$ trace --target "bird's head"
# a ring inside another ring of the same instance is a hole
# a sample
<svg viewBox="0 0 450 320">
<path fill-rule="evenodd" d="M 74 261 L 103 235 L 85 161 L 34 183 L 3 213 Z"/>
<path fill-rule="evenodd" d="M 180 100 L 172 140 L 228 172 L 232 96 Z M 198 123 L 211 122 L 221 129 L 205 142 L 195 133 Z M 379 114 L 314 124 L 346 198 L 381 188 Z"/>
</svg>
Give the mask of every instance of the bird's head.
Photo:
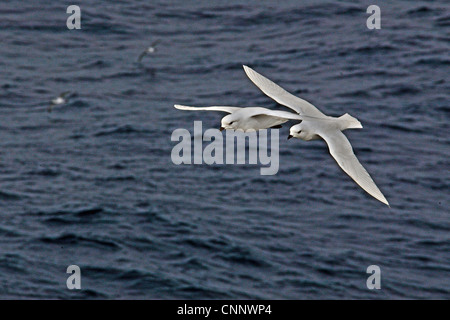
<svg viewBox="0 0 450 320">
<path fill-rule="evenodd" d="M 221 131 L 225 129 L 235 129 L 239 128 L 239 120 L 236 118 L 235 118 L 233 114 L 230 114 L 222 118 L 221 123 L 221 127 L 220 129 Z"/>
<path fill-rule="evenodd" d="M 302 139 L 302 124 L 300 123 L 295 125 L 290 128 L 290 133 L 287 139 L 289 139 L 293 137 L 296 138 Z"/>
</svg>

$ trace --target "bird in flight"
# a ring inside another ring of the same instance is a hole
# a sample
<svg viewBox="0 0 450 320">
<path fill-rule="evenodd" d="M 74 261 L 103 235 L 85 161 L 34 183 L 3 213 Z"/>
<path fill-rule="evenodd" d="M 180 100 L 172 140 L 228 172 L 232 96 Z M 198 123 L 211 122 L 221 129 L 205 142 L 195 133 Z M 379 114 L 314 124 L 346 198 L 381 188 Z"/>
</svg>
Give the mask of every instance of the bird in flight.
<svg viewBox="0 0 450 320">
<path fill-rule="evenodd" d="M 319 139 L 323 139 L 327 144 L 331 155 L 346 174 L 348 174 L 359 186 L 376 199 L 389 206 L 390 205 L 369 174 L 356 157 L 349 141 L 342 131 L 349 129 L 359 129 L 363 127 L 358 120 L 347 113 L 339 117 L 331 117 L 324 114 L 320 111 L 312 104 L 290 93 L 262 75 L 245 65 L 244 70 L 252 82 L 265 94 L 277 102 L 293 110 L 304 118 L 302 122 L 291 127 L 288 139 L 293 137 L 307 141 Z"/>
<path fill-rule="evenodd" d="M 229 113 L 229 114 L 223 117 L 221 121 L 220 131 L 226 129 L 241 130 L 245 132 L 252 131 L 256 131 L 269 128 L 280 128 L 282 124 L 290 120 L 294 120 L 301 121 L 304 117 L 295 113 L 284 111 L 272 110 L 261 107 L 243 107 L 221 106 L 199 107 L 195 107 L 180 105 L 174 105 L 174 107 L 180 110 L 190 110 L 195 111 L 199 110 L 208 111 L 219 111 Z"/>
<path fill-rule="evenodd" d="M 52 112 L 54 106 L 64 104 L 67 102 L 66 96 L 71 92 L 69 91 L 68 91 L 61 93 L 59 96 L 51 100 L 51 104 L 47 107 L 47 111 L 50 112 Z"/>
<path fill-rule="evenodd" d="M 158 42 L 159 44 L 159 40 L 156 40 L 147 48 L 140 54 L 137 60 L 140 63 L 142 61 L 143 57 L 149 54 L 156 52 L 156 46 Z"/>
</svg>

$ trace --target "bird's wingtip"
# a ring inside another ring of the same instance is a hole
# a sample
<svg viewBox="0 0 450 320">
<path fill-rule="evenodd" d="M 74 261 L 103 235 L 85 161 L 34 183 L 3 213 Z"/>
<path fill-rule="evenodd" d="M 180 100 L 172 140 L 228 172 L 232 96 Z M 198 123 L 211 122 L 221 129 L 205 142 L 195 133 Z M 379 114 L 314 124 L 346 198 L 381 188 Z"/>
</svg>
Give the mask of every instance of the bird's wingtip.
<svg viewBox="0 0 450 320">
<path fill-rule="evenodd" d="M 187 110 L 193 108 L 185 105 L 182 105 L 176 104 L 173 106 L 177 109 L 182 110 Z"/>
<path fill-rule="evenodd" d="M 379 200 L 390 208 L 392 207 L 390 205 L 386 198 L 382 197 L 384 198 L 380 199 Z"/>
</svg>

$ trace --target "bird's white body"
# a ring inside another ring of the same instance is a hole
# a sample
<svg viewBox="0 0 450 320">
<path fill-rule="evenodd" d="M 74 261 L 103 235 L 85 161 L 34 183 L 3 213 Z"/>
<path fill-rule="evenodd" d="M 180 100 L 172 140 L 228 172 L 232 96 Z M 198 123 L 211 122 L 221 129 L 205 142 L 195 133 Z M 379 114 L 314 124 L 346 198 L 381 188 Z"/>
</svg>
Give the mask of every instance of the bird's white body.
<svg viewBox="0 0 450 320">
<path fill-rule="evenodd" d="M 56 105 L 65 103 L 67 101 L 64 98 L 59 96 L 59 97 L 56 98 L 51 100 L 52 104 Z"/>
</svg>

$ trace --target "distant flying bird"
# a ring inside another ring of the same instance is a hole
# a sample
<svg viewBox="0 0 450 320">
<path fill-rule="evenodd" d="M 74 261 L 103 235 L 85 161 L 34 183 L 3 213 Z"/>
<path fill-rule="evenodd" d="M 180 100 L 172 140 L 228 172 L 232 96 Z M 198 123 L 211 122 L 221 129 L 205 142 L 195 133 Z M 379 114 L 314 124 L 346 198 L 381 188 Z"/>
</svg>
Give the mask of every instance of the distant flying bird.
<svg viewBox="0 0 450 320">
<path fill-rule="evenodd" d="M 147 48 L 141 53 L 137 60 L 140 63 L 142 61 L 143 57 L 149 54 L 156 52 L 156 44 L 159 43 L 159 40 L 156 40 Z"/>
<path fill-rule="evenodd" d="M 388 202 L 376 185 L 369 174 L 360 163 L 354 153 L 350 142 L 342 132 L 347 129 L 351 129 L 362 128 L 361 123 L 355 118 L 346 113 L 340 117 L 331 117 L 324 114 L 311 104 L 304 100 L 291 94 L 270 80 L 245 65 L 244 70 L 252 82 L 268 96 L 277 102 L 292 109 L 302 116 L 310 116 L 316 118 L 305 118 L 302 122 L 291 127 L 288 139 L 293 137 L 308 141 L 322 138 L 327 143 L 330 153 L 344 172 L 348 174 L 359 186 L 376 199 L 389 206 Z"/>
<path fill-rule="evenodd" d="M 65 104 L 67 101 L 66 97 L 70 92 L 71 91 L 68 91 L 61 93 L 59 96 L 51 100 L 51 104 L 48 106 L 47 110 L 48 112 L 52 112 L 53 107 L 57 105 Z"/>
</svg>

